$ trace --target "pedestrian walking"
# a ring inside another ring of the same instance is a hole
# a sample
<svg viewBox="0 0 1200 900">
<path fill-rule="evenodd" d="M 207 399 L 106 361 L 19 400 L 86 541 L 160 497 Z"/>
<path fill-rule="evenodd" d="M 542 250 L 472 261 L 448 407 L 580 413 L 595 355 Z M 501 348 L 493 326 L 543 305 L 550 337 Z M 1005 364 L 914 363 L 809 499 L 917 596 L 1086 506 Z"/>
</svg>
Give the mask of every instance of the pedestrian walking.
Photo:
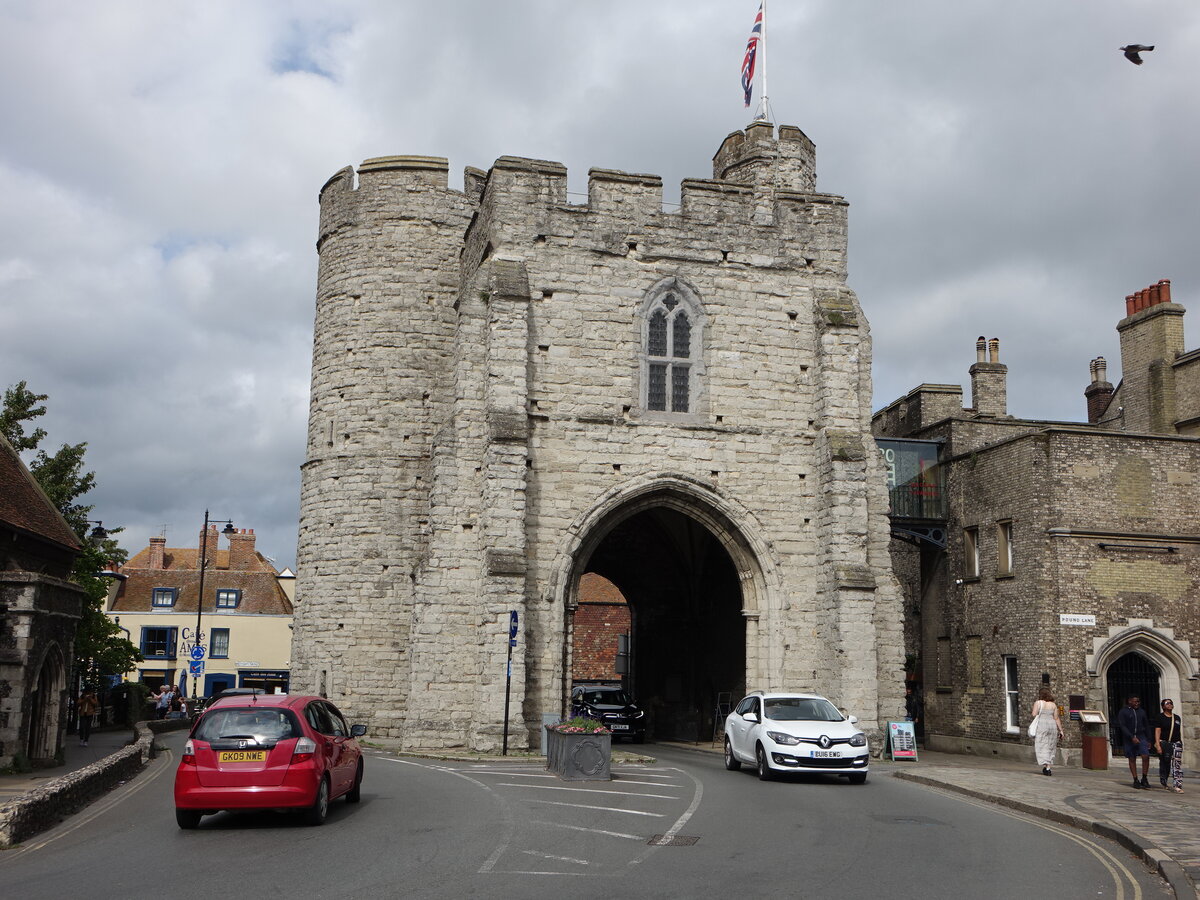
<svg viewBox="0 0 1200 900">
<path fill-rule="evenodd" d="M 1128 697 L 1126 707 L 1122 709 L 1118 715 L 1118 726 L 1123 739 L 1125 755 L 1127 759 L 1135 788 L 1148 788 L 1149 755 L 1151 742 L 1149 721 L 1146 712 L 1140 706 L 1140 698 L 1136 695 Z M 1137 757 L 1141 758 L 1141 776 L 1139 781 L 1136 765 Z"/>
<path fill-rule="evenodd" d="M 93 688 L 86 686 L 77 701 L 79 746 L 87 747 L 94 718 L 99 709 L 99 704 Z"/>
<path fill-rule="evenodd" d="M 1162 786 L 1176 793 L 1182 793 L 1182 758 L 1183 742 L 1180 716 L 1174 713 L 1173 701 L 1168 698 L 1161 701 L 1162 713 L 1155 718 L 1155 751 L 1159 754 L 1160 760 L 1159 775 Z"/>
<path fill-rule="evenodd" d="M 1051 767 L 1055 760 L 1058 743 L 1064 736 L 1059 713 L 1054 696 L 1048 687 L 1043 686 L 1031 710 L 1031 727 L 1036 724 L 1034 732 L 1034 745 L 1036 760 L 1042 768 L 1042 775 L 1052 776 Z"/>
</svg>

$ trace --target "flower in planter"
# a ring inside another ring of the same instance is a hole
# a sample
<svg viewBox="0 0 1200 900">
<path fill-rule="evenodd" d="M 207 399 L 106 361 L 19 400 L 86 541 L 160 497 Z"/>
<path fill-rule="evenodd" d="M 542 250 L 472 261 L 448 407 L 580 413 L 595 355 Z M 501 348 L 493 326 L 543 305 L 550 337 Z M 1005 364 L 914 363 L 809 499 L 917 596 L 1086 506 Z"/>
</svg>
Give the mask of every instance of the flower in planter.
<svg viewBox="0 0 1200 900">
<path fill-rule="evenodd" d="M 578 716 L 562 721 L 548 728 L 562 734 L 609 734 L 610 730 L 597 720 L 582 716 Z"/>
</svg>

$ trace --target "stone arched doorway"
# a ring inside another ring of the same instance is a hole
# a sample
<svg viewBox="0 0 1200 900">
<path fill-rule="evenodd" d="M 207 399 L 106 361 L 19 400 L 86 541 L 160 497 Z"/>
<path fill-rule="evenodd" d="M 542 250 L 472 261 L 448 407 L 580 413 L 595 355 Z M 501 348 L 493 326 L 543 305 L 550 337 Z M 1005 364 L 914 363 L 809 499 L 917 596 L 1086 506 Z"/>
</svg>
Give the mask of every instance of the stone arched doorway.
<svg viewBox="0 0 1200 900">
<path fill-rule="evenodd" d="M 55 645 L 48 650 L 42 660 L 30 699 L 30 713 L 27 743 L 27 754 L 31 762 L 44 764 L 52 762 L 58 750 L 58 743 L 66 676 L 63 656 Z"/>
<path fill-rule="evenodd" d="M 1092 702 L 1103 703 L 1108 712 L 1114 753 L 1122 753 L 1116 734 L 1116 716 L 1131 694 L 1137 694 L 1142 700 L 1142 707 L 1150 716 L 1159 712 L 1159 700 L 1171 697 L 1185 722 L 1198 713 L 1196 704 L 1191 698 L 1199 672 L 1189 642 L 1176 639 L 1173 628 L 1156 627 L 1151 620 L 1131 619 L 1126 624 L 1110 626 L 1108 636 L 1094 638 L 1092 652 L 1085 658 L 1089 674 L 1094 675 Z M 1193 768 L 1200 760 L 1200 753 L 1185 743 L 1184 765 Z"/>
<path fill-rule="evenodd" d="M 1152 717 L 1159 709 L 1161 671 L 1147 656 L 1133 650 L 1119 657 L 1109 666 L 1106 677 L 1108 714 L 1110 726 L 1110 742 L 1118 755 L 1123 752 L 1122 738 L 1117 724 L 1117 717 L 1129 697 L 1135 695 L 1140 698 L 1142 708 Z"/>
<path fill-rule="evenodd" d="M 574 627 L 581 583 L 596 575 L 616 588 L 627 605 L 628 667 L 623 674 L 614 673 L 648 714 L 650 739 L 707 740 L 712 736 L 717 695 L 727 693 L 735 700 L 745 692 L 757 635 L 757 607 L 763 579 L 755 553 L 739 528 L 698 491 L 674 484 L 631 497 L 598 516 L 575 552 L 568 599 L 568 672 L 577 653 L 593 654 L 595 648 L 580 646 L 579 640 L 596 640 L 593 630 Z M 600 640 L 615 641 L 615 635 L 605 634 Z"/>
</svg>

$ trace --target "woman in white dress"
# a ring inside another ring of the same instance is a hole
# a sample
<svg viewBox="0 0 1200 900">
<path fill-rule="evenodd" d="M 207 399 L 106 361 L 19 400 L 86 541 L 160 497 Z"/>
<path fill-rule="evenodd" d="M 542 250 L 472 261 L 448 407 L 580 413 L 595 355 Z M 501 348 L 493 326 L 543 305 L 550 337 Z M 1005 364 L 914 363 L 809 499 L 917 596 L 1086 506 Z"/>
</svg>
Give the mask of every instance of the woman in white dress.
<svg viewBox="0 0 1200 900">
<path fill-rule="evenodd" d="M 1051 767 L 1054 763 L 1058 742 L 1064 736 L 1057 706 L 1054 701 L 1054 696 L 1047 686 L 1040 689 L 1039 698 L 1032 707 L 1031 716 L 1037 723 L 1037 727 L 1034 742 L 1035 753 L 1038 764 L 1042 766 L 1042 775 L 1052 776 Z"/>
</svg>

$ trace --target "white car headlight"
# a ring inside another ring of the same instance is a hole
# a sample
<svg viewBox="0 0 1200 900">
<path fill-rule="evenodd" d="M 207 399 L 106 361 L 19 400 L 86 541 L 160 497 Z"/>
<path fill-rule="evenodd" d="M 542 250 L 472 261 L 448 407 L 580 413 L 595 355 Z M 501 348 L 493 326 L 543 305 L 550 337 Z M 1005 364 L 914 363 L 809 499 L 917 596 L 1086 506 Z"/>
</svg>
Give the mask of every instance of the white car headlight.
<svg viewBox="0 0 1200 900">
<path fill-rule="evenodd" d="M 857 733 L 852 736 L 849 742 L 850 746 L 861 747 L 867 745 L 867 740 L 864 733 Z"/>
<path fill-rule="evenodd" d="M 788 734 L 771 731 L 766 731 L 767 736 L 777 743 L 783 745 L 796 745 L 801 742 L 799 738 Z"/>
</svg>

